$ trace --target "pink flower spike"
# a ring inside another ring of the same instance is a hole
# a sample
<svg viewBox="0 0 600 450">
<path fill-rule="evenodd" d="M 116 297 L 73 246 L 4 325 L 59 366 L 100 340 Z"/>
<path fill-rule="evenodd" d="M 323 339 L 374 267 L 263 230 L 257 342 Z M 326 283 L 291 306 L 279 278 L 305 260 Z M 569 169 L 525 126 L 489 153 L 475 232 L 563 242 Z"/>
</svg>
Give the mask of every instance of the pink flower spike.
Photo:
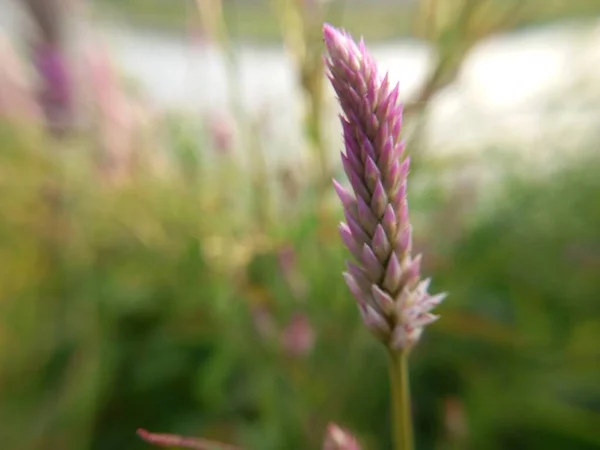
<svg viewBox="0 0 600 450">
<path fill-rule="evenodd" d="M 347 32 L 326 23 L 322 29 L 328 57 L 324 58 L 327 75 L 336 94 L 342 111 L 340 118 L 345 149 L 341 156 L 343 166 L 353 190 L 353 195 L 335 182 L 334 186 L 343 206 L 347 224 L 341 228 L 343 241 L 360 265 L 354 270 L 355 274 L 366 274 L 359 284 L 353 276 L 344 275 L 351 292 L 357 299 L 365 326 L 390 348 L 400 350 L 412 348 L 419 339 L 425 326 L 438 318 L 430 311 L 443 300 L 444 296 L 428 294 L 428 282 L 422 283 L 420 256 L 412 257 L 412 235 L 407 195 L 407 180 L 409 176 L 410 159 L 405 154 L 401 138 L 403 109 L 399 101 L 399 87 L 391 82 L 387 73 L 381 77 L 375 60 L 371 56 L 363 40 L 357 44 Z"/>
</svg>

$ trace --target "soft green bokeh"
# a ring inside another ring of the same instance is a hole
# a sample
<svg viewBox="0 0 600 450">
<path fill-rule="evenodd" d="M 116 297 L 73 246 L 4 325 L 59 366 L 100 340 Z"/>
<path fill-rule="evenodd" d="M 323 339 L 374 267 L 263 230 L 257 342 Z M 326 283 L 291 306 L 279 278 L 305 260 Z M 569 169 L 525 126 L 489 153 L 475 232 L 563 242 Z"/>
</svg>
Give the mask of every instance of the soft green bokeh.
<svg viewBox="0 0 600 450">
<path fill-rule="evenodd" d="M 2 315 L 0 330 L 0 434 L 7 449 L 148 449 L 134 434 L 137 427 L 211 437 L 261 450 L 318 448 L 325 425 L 334 420 L 352 429 L 370 449 L 388 449 L 388 385 L 385 353 L 361 327 L 356 307 L 340 276 L 346 254 L 335 231 L 340 210 L 318 210 L 310 200 L 298 205 L 294 217 L 277 217 L 277 224 L 262 233 L 267 243 L 248 226 L 245 234 L 232 225 L 236 211 L 206 199 L 209 188 L 200 181 L 178 176 L 155 178 L 141 170 L 122 187 L 90 182 L 91 165 L 67 156 L 86 153 L 84 141 L 60 148 L 39 135 L 2 127 L 0 252 Z M 600 177 L 600 159 L 591 156 L 546 178 L 506 175 L 502 190 L 491 198 L 447 189 L 428 181 L 428 189 L 410 194 L 419 245 L 425 251 L 426 271 L 434 277 L 434 289 L 452 293 L 440 310 L 443 319 L 430 327 L 412 360 L 412 378 L 419 449 L 592 449 L 600 446 L 600 356 L 596 342 L 600 333 Z M 307 314 L 316 334 L 316 345 L 308 355 L 295 357 L 285 352 L 276 336 L 262 338 L 250 313 L 260 305 L 268 307 L 276 324 L 282 328 L 294 313 Z M 283 247 L 293 248 L 296 259 L 289 274 L 280 263 Z M 422 164 L 413 179 L 438 179 L 440 174 Z"/>
<path fill-rule="evenodd" d="M 360 2 L 347 2 L 343 0 L 335 0 L 325 3 L 327 7 L 326 20 L 342 25 L 354 34 L 368 36 L 370 41 L 410 36 L 414 34 L 416 27 L 417 2 L 405 2 L 383 1 L 374 8 L 368 1 Z M 198 12 L 195 5 L 195 0 L 94 0 L 100 13 L 135 24 L 148 27 L 179 32 L 196 22 Z M 229 24 L 230 32 L 239 39 L 263 42 L 280 41 L 280 30 L 272 10 L 269 6 L 271 0 L 246 1 L 234 0 L 224 2 L 224 12 Z M 595 0 L 523 0 L 525 7 L 522 16 L 513 26 L 527 26 L 569 17 L 588 18 L 600 13 L 600 3 Z M 490 0 L 491 7 L 502 11 L 507 0 Z M 321 0 L 305 0 L 309 3 L 313 1 L 317 2 Z M 441 0 L 443 2 L 456 0 Z"/>
<path fill-rule="evenodd" d="M 331 187 L 314 186 L 296 166 L 258 182 L 245 175 L 231 149 L 216 150 L 199 118 L 159 115 L 145 139 L 132 146 L 140 158 L 117 180 L 107 176 L 110 166 L 98 164 L 102 148 L 94 131 L 56 141 L 43 133 L 38 126 L 0 122 L 0 440 L 2 448 L 21 450 L 139 450 L 151 448 L 136 436 L 136 429 L 200 436 L 241 445 L 247 450 L 303 450 L 320 448 L 325 426 L 332 420 L 353 431 L 366 449 L 390 449 L 387 362 L 385 352 L 364 329 L 341 274 L 347 254 L 336 229 L 342 214 Z M 561 161 L 554 172 L 493 161 L 484 147 L 475 161 L 455 159 L 442 164 L 419 152 L 418 138 L 408 146 L 414 161 L 409 190 L 416 249 L 424 253 L 424 273 L 433 277 L 433 290 L 451 293 L 439 310 L 442 319 L 429 327 L 410 361 L 418 450 L 600 449 L 600 139 L 575 138 L 582 157 Z M 409 34 L 413 24 L 410 10 L 346 8 L 340 23 L 372 39 Z M 192 2 L 104 0 L 141 23 L 173 28 L 195 13 Z M 281 32 L 273 17 L 262 10 L 225 8 L 234 38 L 272 39 Z M 595 0 L 538 2 L 539 10 L 520 24 L 546 20 L 559 12 L 585 15 L 598 9 Z M 496 168 L 500 174 L 495 184 L 454 183 L 468 164 Z M 297 317 L 308 318 L 315 341 L 305 329 L 306 353 L 291 350 L 284 332 Z M 460 27 L 443 28 L 429 39 L 450 53 L 464 50 L 461 32 Z M 538 150 L 561 157 L 559 142 Z M 468 38 L 495 31 L 485 24 Z M 448 70 L 457 70 L 463 55 Z"/>
</svg>

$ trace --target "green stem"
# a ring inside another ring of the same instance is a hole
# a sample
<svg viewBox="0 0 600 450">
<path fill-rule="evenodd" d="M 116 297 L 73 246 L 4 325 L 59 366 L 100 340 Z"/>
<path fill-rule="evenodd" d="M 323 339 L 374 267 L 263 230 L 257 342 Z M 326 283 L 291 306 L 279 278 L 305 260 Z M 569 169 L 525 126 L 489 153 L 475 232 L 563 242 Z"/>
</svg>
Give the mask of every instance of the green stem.
<svg viewBox="0 0 600 450">
<path fill-rule="evenodd" d="M 408 370 L 408 355 L 406 351 L 398 352 L 391 351 L 390 356 L 390 376 L 392 403 L 393 407 L 392 424 L 394 439 L 394 450 L 413 450 L 413 433 L 411 411 L 411 405 Z"/>
</svg>

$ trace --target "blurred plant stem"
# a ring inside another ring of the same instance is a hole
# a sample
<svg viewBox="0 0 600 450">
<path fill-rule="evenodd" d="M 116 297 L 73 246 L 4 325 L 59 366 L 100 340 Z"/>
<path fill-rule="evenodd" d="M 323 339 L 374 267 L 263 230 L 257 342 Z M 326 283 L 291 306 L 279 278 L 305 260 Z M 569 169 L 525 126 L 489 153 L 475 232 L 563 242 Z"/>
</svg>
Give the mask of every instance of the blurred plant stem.
<svg viewBox="0 0 600 450">
<path fill-rule="evenodd" d="M 240 135 L 240 150 L 249 160 L 249 165 L 251 181 L 253 210 L 256 215 L 259 229 L 266 227 L 270 221 L 270 210 L 271 198 L 268 183 L 268 171 L 266 159 L 258 138 L 245 111 L 242 99 L 242 94 L 240 82 L 240 68 L 236 52 L 230 36 L 224 14 L 222 0 L 196 0 L 196 4 L 200 17 L 203 29 L 208 39 L 219 47 L 224 55 L 230 95 L 231 108 L 239 127 Z"/>
<path fill-rule="evenodd" d="M 413 435 L 410 392 L 408 368 L 408 351 L 392 351 L 390 354 L 390 373 L 392 413 L 392 428 L 395 450 L 413 450 Z"/>
<path fill-rule="evenodd" d="M 528 2 L 517 0 L 506 0 L 499 9 L 495 0 L 420 0 L 416 34 L 430 43 L 437 56 L 437 62 L 414 98 L 406 102 L 404 110 L 408 117 L 419 118 L 435 95 L 453 82 L 458 74 L 467 55 L 479 42 L 493 34 L 509 29 L 518 23 Z M 413 152 L 413 169 L 418 162 L 419 152 Z M 416 126 L 415 139 L 418 145 L 420 127 Z"/>
<path fill-rule="evenodd" d="M 272 4 L 279 22 L 284 43 L 296 67 L 299 82 L 305 102 L 304 121 L 304 131 L 313 161 L 317 166 L 317 187 L 321 193 L 324 189 L 329 189 L 331 176 L 323 130 L 324 92 L 323 66 L 321 54 L 321 28 L 323 20 L 323 12 L 319 2 L 312 0 L 272 0 Z"/>
<path fill-rule="evenodd" d="M 498 11 L 498 3 L 491 0 L 421 0 L 417 22 L 417 35 L 424 38 L 432 45 L 438 56 L 437 64 L 432 71 L 414 99 L 406 104 L 405 110 L 409 113 L 418 112 L 424 109 L 435 94 L 454 81 L 469 51 L 482 40 L 495 33 L 506 30 L 517 24 L 527 3 L 519 0 L 508 0 L 504 2 L 502 10 Z"/>
<path fill-rule="evenodd" d="M 60 0 L 23 0 L 23 1 L 39 30 L 40 38 L 52 44 L 58 44 L 61 40 L 63 32 L 64 18 L 62 11 L 64 2 Z"/>
</svg>

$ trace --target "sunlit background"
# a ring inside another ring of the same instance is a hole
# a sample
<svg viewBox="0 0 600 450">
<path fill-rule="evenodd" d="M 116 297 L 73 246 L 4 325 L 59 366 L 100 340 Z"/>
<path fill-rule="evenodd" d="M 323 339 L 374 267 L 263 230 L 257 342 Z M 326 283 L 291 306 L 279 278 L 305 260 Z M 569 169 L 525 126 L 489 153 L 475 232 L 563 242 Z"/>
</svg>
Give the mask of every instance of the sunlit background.
<svg viewBox="0 0 600 450">
<path fill-rule="evenodd" d="M 139 450 L 152 448 L 135 434 L 138 428 L 203 437 L 253 450 L 301 450 L 321 448 L 326 425 L 333 421 L 352 431 L 365 450 L 391 449 L 386 351 L 365 330 L 341 274 L 348 256 L 336 229 L 343 214 L 329 180 L 344 177 L 339 158 L 342 142 L 335 98 L 323 74 L 321 26 L 326 21 L 363 37 L 381 66 L 400 87 L 405 109 L 404 135 L 413 162 L 409 194 L 417 250 L 423 253 L 425 275 L 433 277 L 433 290 L 451 293 L 410 359 L 417 450 L 600 449 L 600 0 L 0 0 L 0 448 L 11 450 Z"/>
</svg>

